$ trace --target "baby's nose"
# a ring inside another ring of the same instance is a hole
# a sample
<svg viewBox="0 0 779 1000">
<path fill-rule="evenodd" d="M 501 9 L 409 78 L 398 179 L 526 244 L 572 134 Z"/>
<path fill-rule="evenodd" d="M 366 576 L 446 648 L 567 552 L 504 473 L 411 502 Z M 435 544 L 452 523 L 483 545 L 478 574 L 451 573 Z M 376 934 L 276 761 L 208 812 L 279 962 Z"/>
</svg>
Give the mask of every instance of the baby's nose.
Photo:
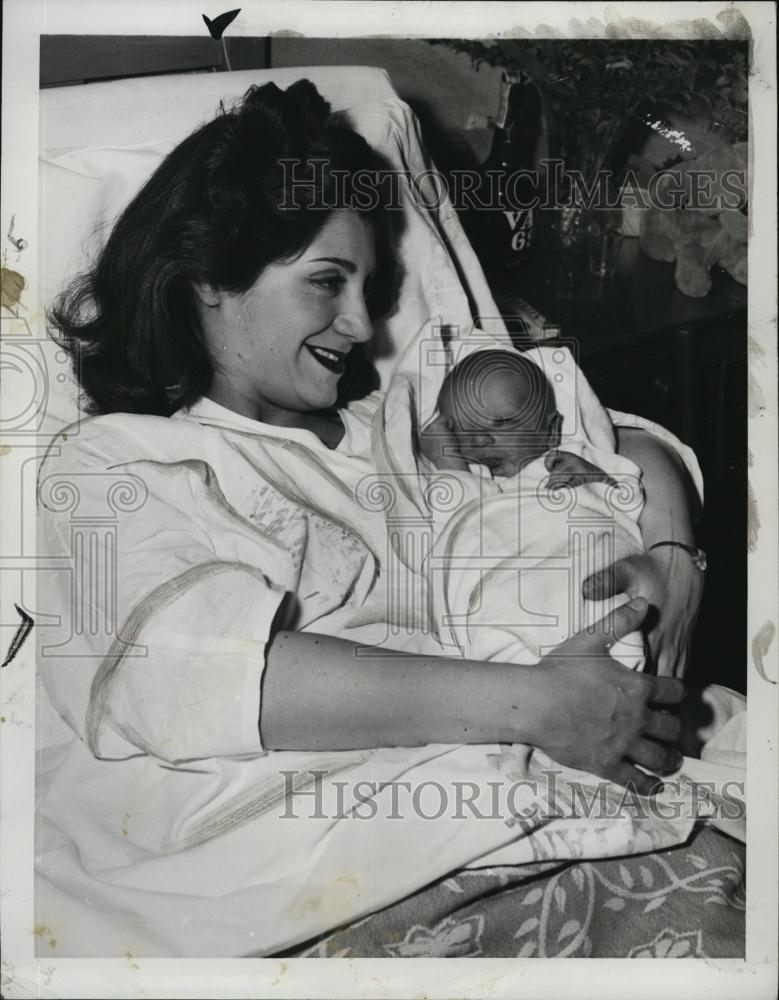
<svg viewBox="0 0 779 1000">
<path fill-rule="evenodd" d="M 466 442 L 468 447 L 475 448 L 481 448 L 491 446 L 494 442 L 494 438 L 491 434 L 482 432 L 480 433 L 476 432 L 466 436 Z"/>
</svg>

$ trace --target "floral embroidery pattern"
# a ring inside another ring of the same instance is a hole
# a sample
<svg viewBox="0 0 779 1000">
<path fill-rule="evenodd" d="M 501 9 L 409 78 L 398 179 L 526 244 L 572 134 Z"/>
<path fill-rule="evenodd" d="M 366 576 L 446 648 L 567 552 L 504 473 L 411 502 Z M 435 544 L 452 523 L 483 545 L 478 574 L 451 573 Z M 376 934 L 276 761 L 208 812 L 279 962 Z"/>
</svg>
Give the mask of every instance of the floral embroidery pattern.
<svg viewBox="0 0 779 1000">
<path fill-rule="evenodd" d="M 392 957 L 410 958 L 417 957 L 476 957 L 482 954 L 480 940 L 484 926 L 484 918 L 480 914 L 458 921 L 449 917 L 431 929 L 417 925 L 410 929 L 403 940 L 397 944 L 384 944 L 384 950 Z"/>
<path fill-rule="evenodd" d="M 548 957 L 591 956 L 593 945 L 589 932 L 598 919 L 597 909 L 613 914 L 630 912 L 633 919 L 644 916 L 665 905 L 672 893 L 704 896 L 703 903 L 729 907 L 743 913 L 745 906 L 742 868 L 738 865 L 728 865 L 712 868 L 699 855 L 689 854 L 688 863 L 694 870 L 683 876 L 660 854 L 612 862 L 608 875 L 604 870 L 606 866 L 588 862 L 566 868 L 549 879 L 544 889 L 532 888 L 522 899 L 522 907 L 537 906 L 537 915 L 526 919 L 513 936 L 522 943 L 516 957 Z M 699 939 L 694 952 L 689 942 L 684 947 L 685 955 L 705 955 Z M 663 933 L 673 933 L 672 929 L 665 927 Z"/>
<path fill-rule="evenodd" d="M 744 846 L 708 828 L 699 829 L 690 844 L 651 854 L 568 863 L 540 862 L 530 865 L 467 869 L 456 872 L 432 887 L 328 936 L 301 954 L 314 957 L 476 957 L 560 958 L 565 957 L 702 958 L 743 957 L 745 928 Z"/>
<path fill-rule="evenodd" d="M 636 947 L 630 950 L 628 957 L 633 958 L 672 958 L 707 957 L 702 949 L 700 930 L 683 933 L 676 933 L 673 928 L 666 927 L 647 944 Z"/>
</svg>

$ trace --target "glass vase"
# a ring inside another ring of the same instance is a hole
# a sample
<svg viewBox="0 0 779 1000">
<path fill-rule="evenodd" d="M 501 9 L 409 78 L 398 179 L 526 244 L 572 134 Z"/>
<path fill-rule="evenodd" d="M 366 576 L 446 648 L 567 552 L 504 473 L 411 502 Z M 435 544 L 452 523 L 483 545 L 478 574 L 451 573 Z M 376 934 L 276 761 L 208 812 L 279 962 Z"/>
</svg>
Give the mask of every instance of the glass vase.
<svg viewBox="0 0 779 1000">
<path fill-rule="evenodd" d="M 621 241 L 618 232 L 621 220 L 621 211 L 604 208 L 587 208 L 581 205 L 565 205 L 543 209 L 539 214 L 538 243 L 544 253 L 544 279 L 547 295 L 562 300 L 588 300 L 601 298 L 608 290 L 615 273 Z"/>
</svg>

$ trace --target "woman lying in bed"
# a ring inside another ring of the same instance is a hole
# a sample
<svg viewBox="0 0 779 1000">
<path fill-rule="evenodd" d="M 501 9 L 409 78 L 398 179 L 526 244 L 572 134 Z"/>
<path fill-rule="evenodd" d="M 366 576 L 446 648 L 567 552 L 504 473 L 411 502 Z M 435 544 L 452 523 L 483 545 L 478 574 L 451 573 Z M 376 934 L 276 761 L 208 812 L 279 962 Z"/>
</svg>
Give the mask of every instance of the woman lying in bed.
<svg viewBox="0 0 779 1000">
<path fill-rule="evenodd" d="M 610 587 L 637 595 L 602 623 L 529 666 L 452 659 L 427 631 L 398 636 L 394 591 L 383 572 L 385 521 L 356 501 L 358 484 L 375 471 L 370 429 L 379 393 L 339 409 L 339 385 L 354 355 L 372 340 L 372 320 L 391 305 L 394 213 L 366 205 L 354 178 L 382 166 L 362 138 L 332 119 L 314 87 L 303 82 L 282 93 L 273 84 L 249 91 L 241 105 L 204 126 L 175 149 L 120 217 L 93 271 L 58 302 L 52 316 L 73 356 L 91 414 L 76 436 L 58 435 L 42 468 L 40 494 L 45 550 L 63 561 L 45 597 L 47 613 L 60 615 L 64 636 L 73 600 L 87 602 L 96 627 L 74 637 L 79 655 L 43 657 L 41 671 L 50 700 L 78 737 L 48 766 L 40 816 L 40 924 L 48 911 L 68 912 L 58 953 L 83 954 L 269 954 L 375 910 L 517 840 L 512 823 L 421 821 L 418 815 L 382 825 L 380 837 L 356 823 L 332 822 L 328 796 L 338 790 L 342 820 L 361 777 L 376 779 L 379 817 L 392 811 L 379 792 L 400 777 L 443 782 L 454 774 L 478 787 L 512 771 L 494 743 L 534 745 L 557 762 L 648 793 L 678 762 L 680 681 L 701 589 L 701 572 L 676 548 L 665 546 L 618 564 Z M 692 545 L 693 493 L 683 464 L 671 448 L 641 430 L 622 430 L 618 449 L 642 467 L 647 498 L 639 523 L 646 547 L 671 539 Z M 98 516 L 115 487 L 133 493 L 134 501 L 116 504 L 116 594 L 94 593 L 72 573 L 71 517 L 60 502 L 63 482 L 78 490 L 79 517 Z M 643 625 L 650 603 L 657 612 L 648 632 L 659 676 L 626 671 L 608 655 L 609 644 Z M 331 821 L 296 823 L 282 812 L 299 791 L 297 815 L 320 808 Z M 294 190 L 284 158 L 302 161 Z M 662 842 L 638 839 L 622 846 L 634 852 Z M 335 788 L 346 773 L 351 788 Z"/>
</svg>

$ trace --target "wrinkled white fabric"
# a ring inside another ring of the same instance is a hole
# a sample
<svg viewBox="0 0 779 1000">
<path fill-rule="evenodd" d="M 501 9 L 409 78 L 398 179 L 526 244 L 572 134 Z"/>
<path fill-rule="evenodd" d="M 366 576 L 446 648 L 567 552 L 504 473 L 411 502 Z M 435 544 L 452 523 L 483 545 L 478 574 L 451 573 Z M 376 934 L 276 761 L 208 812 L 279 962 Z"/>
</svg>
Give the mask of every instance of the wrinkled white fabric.
<svg viewBox="0 0 779 1000">
<path fill-rule="evenodd" d="M 374 434 L 374 450 L 390 490 L 402 483 L 387 513 L 388 527 L 414 516 L 429 516 L 433 539 L 429 551 L 419 546 L 414 568 L 428 586 L 434 627 L 440 641 L 454 652 L 475 659 L 532 664 L 571 636 L 598 621 L 629 598 L 624 594 L 602 601 L 584 601 L 581 586 L 587 577 L 621 558 L 644 551 L 638 521 L 644 504 L 640 468 L 616 452 L 614 432 L 608 415 L 566 348 L 538 348 L 527 351 L 524 356 L 544 370 L 562 419 L 560 449 L 583 458 L 609 475 L 614 483 L 592 482 L 574 488 L 550 489 L 543 456 L 535 460 L 513 477 L 492 480 L 484 469 L 480 475 L 454 471 L 438 471 L 414 452 L 412 418 L 415 409 L 417 380 L 402 371 L 396 375 L 381 406 Z M 634 633 L 614 644 L 611 655 L 633 669 L 644 665 L 644 647 L 640 633 Z M 472 352 L 500 346 L 472 339 L 457 346 L 456 361 Z M 403 472 L 418 466 L 421 474 L 415 478 Z"/>
<path fill-rule="evenodd" d="M 659 849 L 685 840 L 696 817 L 690 785 L 678 793 L 685 807 L 670 817 L 634 815 L 628 808 L 583 823 L 576 810 L 563 819 L 549 806 L 574 799 L 572 788 L 594 779 L 555 765 L 529 747 L 433 746 L 319 754 L 263 751 L 257 725 L 264 645 L 277 615 L 288 625 L 394 648 L 446 653 L 424 620 L 408 612 L 425 604 L 387 537 L 386 501 L 369 489 L 381 481 L 372 452 L 379 395 L 351 407 L 342 444 L 330 452 L 312 434 L 260 425 L 206 401 L 174 418 L 113 416 L 84 421 L 75 437 L 55 439 L 41 473 L 41 518 L 49 559 L 43 585 L 40 671 L 52 702 L 74 731 L 70 743 L 40 752 L 36 921 L 53 929 L 61 955 L 267 955 L 389 904 L 459 867 L 486 864 L 494 854 L 517 864 L 550 857 L 596 857 Z M 550 791 L 544 767 L 555 770 L 557 786 Z M 475 810 L 462 801 L 476 796 Z"/>
</svg>

